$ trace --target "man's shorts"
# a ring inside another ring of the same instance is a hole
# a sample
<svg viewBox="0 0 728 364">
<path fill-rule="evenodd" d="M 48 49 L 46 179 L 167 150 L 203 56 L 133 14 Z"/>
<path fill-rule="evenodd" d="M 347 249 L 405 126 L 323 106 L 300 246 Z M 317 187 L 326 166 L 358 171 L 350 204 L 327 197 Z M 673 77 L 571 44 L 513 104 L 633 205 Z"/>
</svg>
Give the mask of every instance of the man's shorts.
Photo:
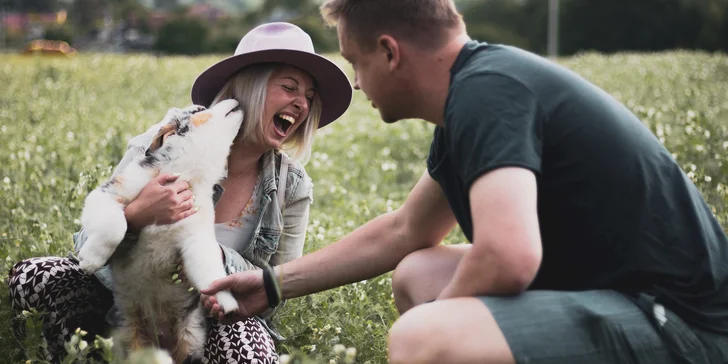
<svg viewBox="0 0 728 364">
<path fill-rule="evenodd" d="M 646 298 L 632 299 L 615 291 L 599 290 L 580 292 L 543 291 L 528 291 L 516 297 L 479 297 L 493 315 L 519 364 L 611 363 L 668 364 L 672 363 L 719 364 L 728 363 L 728 336 L 712 334 L 690 327 L 672 312 Z"/>
</svg>

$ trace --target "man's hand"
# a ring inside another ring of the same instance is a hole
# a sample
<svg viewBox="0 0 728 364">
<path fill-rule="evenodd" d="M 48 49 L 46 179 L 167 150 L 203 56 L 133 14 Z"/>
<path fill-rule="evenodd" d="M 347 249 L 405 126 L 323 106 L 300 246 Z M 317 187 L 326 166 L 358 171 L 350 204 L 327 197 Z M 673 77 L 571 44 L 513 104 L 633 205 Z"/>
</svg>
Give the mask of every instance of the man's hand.
<svg viewBox="0 0 728 364">
<path fill-rule="evenodd" d="M 262 270 L 251 270 L 230 275 L 215 281 L 208 288 L 201 290 L 201 301 L 212 317 L 217 318 L 221 323 L 228 324 L 250 317 L 260 314 L 270 308 L 264 286 L 263 281 L 263 274 Z M 218 291 L 229 290 L 238 302 L 239 310 L 238 314 L 232 314 L 225 316 L 220 306 L 214 296 Z"/>
<path fill-rule="evenodd" d="M 182 180 L 177 180 L 179 177 L 169 174 L 161 174 L 149 182 L 140 193 L 138 197 L 131 202 L 125 209 L 125 213 L 130 230 L 137 231 L 148 225 L 157 224 L 163 225 L 175 223 L 191 215 L 197 211 L 194 205 L 194 197 L 187 182 Z"/>
</svg>

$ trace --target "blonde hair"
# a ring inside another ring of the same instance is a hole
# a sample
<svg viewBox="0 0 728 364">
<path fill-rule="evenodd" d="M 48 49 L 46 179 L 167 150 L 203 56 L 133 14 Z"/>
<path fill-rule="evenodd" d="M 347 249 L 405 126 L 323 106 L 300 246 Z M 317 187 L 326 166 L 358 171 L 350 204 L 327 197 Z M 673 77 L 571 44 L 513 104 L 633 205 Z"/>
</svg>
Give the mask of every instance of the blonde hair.
<svg viewBox="0 0 728 364">
<path fill-rule="evenodd" d="M 225 83 L 212 102 L 210 107 L 226 99 L 235 99 L 240 103 L 240 107 L 244 112 L 244 119 L 237 138 L 244 143 L 251 144 L 257 144 L 262 142 L 263 130 L 263 116 L 267 90 L 267 84 L 272 74 L 285 64 L 277 63 L 259 63 L 247 66 L 233 76 Z M 322 101 L 316 92 L 309 108 L 309 114 L 303 125 L 287 138 L 281 149 L 295 161 L 303 166 L 309 161 L 315 135 L 318 128 L 322 109 Z"/>
</svg>

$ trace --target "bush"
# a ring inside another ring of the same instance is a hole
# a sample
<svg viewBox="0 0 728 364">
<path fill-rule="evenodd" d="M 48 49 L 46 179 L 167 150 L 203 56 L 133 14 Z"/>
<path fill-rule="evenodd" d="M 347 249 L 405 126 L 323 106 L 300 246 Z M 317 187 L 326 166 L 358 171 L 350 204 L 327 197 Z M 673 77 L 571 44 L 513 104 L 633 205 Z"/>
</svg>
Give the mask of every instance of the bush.
<svg viewBox="0 0 728 364">
<path fill-rule="evenodd" d="M 160 30 L 155 44 L 154 49 L 163 53 L 170 54 L 179 54 L 188 55 L 201 53 L 205 50 L 207 38 L 209 30 L 207 26 L 199 20 L 191 18 L 181 17 L 170 21 L 164 24 Z"/>
</svg>

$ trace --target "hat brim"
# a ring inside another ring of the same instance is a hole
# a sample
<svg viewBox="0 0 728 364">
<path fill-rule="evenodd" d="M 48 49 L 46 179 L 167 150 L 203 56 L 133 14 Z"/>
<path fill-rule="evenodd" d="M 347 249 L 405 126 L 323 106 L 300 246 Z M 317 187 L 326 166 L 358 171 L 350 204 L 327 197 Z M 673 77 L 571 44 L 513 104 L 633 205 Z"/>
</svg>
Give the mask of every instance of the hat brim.
<svg viewBox="0 0 728 364">
<path fill-rule="evenodd" d="M 352 99 L 353 89 L 345 73 L 336 64 L 320 55 L 301 51 L 280 49 L 251 52 L 229 57 L 213 65 L 201 73 L 194 82 L 191 92 L 191 97 L 194 104 L 209 107 L 215 97 L 230 77 L 246 66 L 257 63 L 272 62 L 289 64 L 300 68 L 310 73 L 317 84 L 317 91 L 322 101 L 323 106 L 318 128 L 326 126 L 340 117 L 350 106 Z"/>
</svg>

